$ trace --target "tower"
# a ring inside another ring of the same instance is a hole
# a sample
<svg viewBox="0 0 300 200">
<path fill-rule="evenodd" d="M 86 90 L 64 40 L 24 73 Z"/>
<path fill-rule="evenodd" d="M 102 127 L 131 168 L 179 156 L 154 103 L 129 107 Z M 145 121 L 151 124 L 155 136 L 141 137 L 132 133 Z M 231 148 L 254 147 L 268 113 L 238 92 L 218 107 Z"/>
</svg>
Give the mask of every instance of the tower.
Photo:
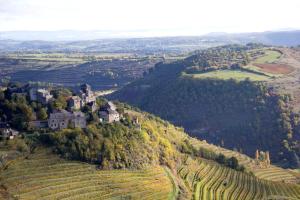
<svg viewBox="0 0 300 200">
<path fill-rule="evenodd" d="M 270 158 L 269 151 L 266 151 L 266 156 L 265 160 L 267 167 L 270 166 Z"/>
<path fill-rule="evenodd" d="M 260 165 L 259 156 L 259 152 L 260 151 L 256 150 L 255 155 L 255 163 L 258 167 Z"/>
</svg>

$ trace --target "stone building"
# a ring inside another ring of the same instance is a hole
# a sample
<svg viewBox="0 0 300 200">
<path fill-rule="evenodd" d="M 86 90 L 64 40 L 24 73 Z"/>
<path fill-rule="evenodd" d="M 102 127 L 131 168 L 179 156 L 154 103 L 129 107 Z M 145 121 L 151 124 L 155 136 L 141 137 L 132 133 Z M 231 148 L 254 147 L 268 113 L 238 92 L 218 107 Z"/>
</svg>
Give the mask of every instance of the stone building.
<svg viewBox="0 0 300 200">
<path fill-rule="evenodd" d="M 87 104 L 91 102 L 97 101 L 96 100 L 96 98 L 93 91 L 92 92 L 91 86 L 87 84 L 83 84 L 82 86 L 81 84 L 79 95 L 82 101 L 82 105 L 81 105 L 82 107 Z"/>
<path fill-rule="evenodd" d="M 44 89 L 38 89 L 36 93 L 37 101 L 45 105 L 45 104 L 49 104 L 48 103 L 53 97 L 48 90 Z"/>
<path fill-rule="evenodd" d="M 49 100 L 53 98 L 53 97 L 48 90 L 44 88 L 40 88 L 37 86 L 31 86 L 28 90 L 29 96 L 31 101 L 37 101 L 43 104 L 46 104 L 50 101 Z"/>
<path fill-rule="evenodd" d="M 91 107 L 93 111 L 94 109 L 94 111 L 98 108 L 94 107 L 96 106 L 95 101 L 96 103 L 96 97 L 94 93 L 91 88 L 91 86 L 87 84 L 84 84 L 80 86 L 80 90 L 77 94 L 77 96 L 72 96 L 68 101 L 68 110 L 72 111 L 73 110 L 79 110 L 85 106 L 86 105 L 92 106 Z"/>
<path fill-rule="evenodd" d="M 99 111 L 99 116 L 101 121 L 109 123 L 120 121 L 120 116 L 118 112 L 116 111 L 116 107 L 112 102 L 108 102 L 105 106 L 101 107 Z"/>
<path fill-rule="evenodd" d="M 79 111 L 75 112 L 73 112 L 71 117 L 70 122 L 71 127 L 78 128 L 86 128 L 87 123 L 86 122 L 86 118 L 85 114 Z"/>
<path fill-rule="evenodd" d="M 68 109 L 71 110 L 80 110 L 82 106 L 82 102 L 80 101 L 82 101 L 80 97 L 78 96 L 72 96 L 68 101 Z"/>
<path fill-rule="evenodd" d="M 59 111 L 55 111 L 55 112 L 50 114 L 50 116 L 48 120 L 48 127 L 53 130 L 59 130 L 70 127 L 71 128 L 86 128 L 86 118 L 83 112 L 69 112 L 65 110 L 61 110 Z"/>
</svg>

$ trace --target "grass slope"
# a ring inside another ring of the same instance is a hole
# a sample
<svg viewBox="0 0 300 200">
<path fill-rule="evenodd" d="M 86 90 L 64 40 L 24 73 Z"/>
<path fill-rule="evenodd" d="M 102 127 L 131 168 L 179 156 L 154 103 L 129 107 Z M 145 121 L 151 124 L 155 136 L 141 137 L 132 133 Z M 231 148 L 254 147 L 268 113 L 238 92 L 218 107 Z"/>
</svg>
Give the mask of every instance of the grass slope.
<svg viewBox="0 0 300 200">
<path fill-rule="evenodd" d="M 269 79 L 269 77 L 267 76 L 255 74 L 253 73 L 236 70 L 216 70 L 218 71 L 214 71 L 190 75 L 187 76 L 191 76 L 194 78 L 205 79 L 209 78 L 214 79 L 220 79 L 225 80 L 234 79 L 240 81 L 244 80 L 248 78 L 253 81 L 265 81 Z"/>
<path fill-rule="evenodd" d="M 97 170 L 95 165 L 88 164 L 80 162 L 70 161 L 62 159 L 46 150 L 39 150 L 38 153 L 33 154 L 27 159 L 21 159 L 13 163 L 5 170 L 0 175 L 2 187 L 7 188 L 9 195 L 13 198 L 28 200 L 41 199 L 48 200 L 57 199 L 145 199 L 160 199 L 164 200 L 174 196 L 172 183 L 167 173 L 163 168 L 159 166 L 143 170 Z"/>
<path fill-rule="evenodd" d="M 216 153 L 220 153 L 224 155 L 229 158 L 233 156 L 237 158 L 240 164 L 245 166 L 248 171 L 250 171 L 258 178 L 270 181 L 280 182 L 284 182 L 297 183 L 299 174 L 291 173 L 291 171 L 272 165 L 268 168 L 260 168 L 256 167 L 254 159 L 244 154 L 238 153 L 240 152 L 230 150 L 211 144 L 210 144 L 205 141 L 201 141 L 201 140 L 189 137 L 181 130 L 170 124 L 167 124 L 167 129 L 163 128 L 165 126 L 154 120 L 149 120 L 145 115 L 138 112 L 132 111 L 127 111 L 133 116 L 137 116 L 140 120 L 143 127 L 153 127 L 151 128 L 158 127 L 159 135 L 164 135 L 169 141 L 173 141 L 172 143 L 179 141 L 183 139 L 188 139 L 193 146 L 197 149 L 200 148 L 204 148 Z M 167 130 L 168 136 L 163 132 Z"/>
<path fill-rule="evenodd" d="M 265 55 L 258 58 L 253 62 L 259 64 L 268 63 L 272 63 L 276 61 L 280 58 L 282 54 L 278 51 L 270 50 L 266 50 L 265 53 Z"/>
</svg>

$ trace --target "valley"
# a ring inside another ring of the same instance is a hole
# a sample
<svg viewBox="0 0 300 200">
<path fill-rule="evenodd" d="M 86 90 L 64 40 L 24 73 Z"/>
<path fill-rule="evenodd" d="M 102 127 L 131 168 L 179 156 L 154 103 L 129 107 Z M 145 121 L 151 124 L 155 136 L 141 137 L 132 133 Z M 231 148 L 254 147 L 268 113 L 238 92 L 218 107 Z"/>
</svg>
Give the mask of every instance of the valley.
<svg viewBox="0 0 300 200">
<path fill-rule="evenodd" d="M 122 1 L 76 0 L 20 0 L 10 1 L 0 0 L 0 200 L 300 200 L 300 2 L 295 0 L 276 1 L 202 0 L 175 1 L 171 0 L 126 0 Z"/>
<path fill-rule="evenodd" d="M 76 87 L 81 84 L 86 82 L 90 84 L 98 90 L 116 89 L 121 87 L 138 78 L 142 77 L 144 72 L 155 66 L 153 65 L 163 59 L 159 57 L 145 57 L 123 54 L 86 54 L 72 53 L 68 54 L 56 53 L 49 53 L 29 54 L 25 53 L 23 54 L 9 54 L 1 57 L 0 60 L 1 69 L 0 78 L 3 82 L 11 81 L 22 82 L 27 82 L 28 80 L 33 83 L 37 83 L 57 85 L 72 87 Z"/>
<path fill-rule="evenodd" d="M 169 64 L 156 65 L 154 72 L 145 77 L 130 84 L 113 94 L 111 98 L 117 98 L 137 106 L 185 128 L 189 134 L 226 148 L 238 150 L 252 157 L 257 149 L 266 151 L 270 151 L 272 161 L 287 167 L 286 161 L 298 160 L 299 155 L 298 140 L 299 136 L 297 118 L 298 114 L 297 110 L 299 99 L 297 86 L 299 74 L 298 70 L 299 66 L 295 55 L 299 54 L 299 50 L 259 46 L 249 44 L 248 46 L 229 45 L 200 51 L 183 60 Z M 298 164 L 294 163 L 293 166 L 297 168 Z M 132 100 L 132 96 L 138 96 Z"/>
<path fill-rule="evenodd" d="M 300 199 L 299 148 L 300 131 L 298 110 L 300 106 L 299 79 L 300 48 L 286 48 L 250 43 L 246 45 L 227 45 L 189 52 L 166 53 L 162 55 L 149 55 L 124 52 L 120 53 L 82 52 L 24 52 L 20 53 L 10 52 L 2 55 L 0 59 L 2 86 L 0 93 L 0 118 L 2 125 L 7 123 L 10 128 L 1 128 L 2 134 L 9 129 L 11 136 L 0 140 L 0 199 L 137 199 L 177 199 L 181 200 L 196 199 L 276 199 Z M 61 114 L 67 115 L 67 126 L 64 120 L 57 130 L 53 119 Z M 31 96 L 36 89 L 36 99 Z M 90 84 L 96 90 L 92 92 Z"/>
</svg>

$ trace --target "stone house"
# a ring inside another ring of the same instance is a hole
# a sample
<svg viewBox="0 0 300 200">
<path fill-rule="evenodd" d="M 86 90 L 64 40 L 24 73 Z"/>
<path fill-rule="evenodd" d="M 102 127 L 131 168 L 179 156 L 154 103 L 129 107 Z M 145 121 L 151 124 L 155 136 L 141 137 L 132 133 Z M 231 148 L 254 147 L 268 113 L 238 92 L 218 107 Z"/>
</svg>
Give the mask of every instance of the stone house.
<svg viewBox="0 0 300 200">
<path fill-rule="evenodd" d="M 56 111 L 50 114 L 50 116 L 48 120 L 48 127 L 53 130 L 59 130 L 64 129 L 69 127 L 74 128 L 86 128 L 86 118 L 83 112 L 69 112 L 65 110 L 59 110 L 61 111 Z"/>
<path fill-rule="evenodd" d="M 38 89 L 36 95 L 38 103 L 39 102 L 45 105 L 45 104 L 49 104 L 47 103 L 53 98 L 53 94 L 52 96 L 49 91 L 45 89 Z"/>
<path fill-rule="evenodd" d="M 80 110 L 82 106 L 82 102 L 80 101 L 82 101 L 80 97 L 78 96 L 72 96 L 68 101 L 68 109 L 71 110 Z"/>
<path fill-rule="evenodd" d="M 96 106 L 95 101 L 96 103 L 96 97 L 94 93 L 91 89 L 91 86 L 87 84 L 84 84 L 80 86 L 80 91 L 76 94 L 78 94 L 77 96 L 73 96 L 69 98 L 68 103 L 68 110 L 72 111 L 73 110 L 79 110 L 85 106 L 86 105 L 87 105 L 91 106 L 93 111 L 94 111 L 98 108 L 94 107 Z"/>
<path fill-rule="evenodd" d="M 82 86 L 81 84 L 79 95 L 81 97 L 82 103 L 82 107 L 87 104 L 92 102 L 96 101 L 96 98 L 93 91 L 92 92 L 91 86 L 87 84 L 83 84 Z"/>
<path fill-rule="evenodd" d="M 47 104 L 50 99 L 54 97 L 50 94 L 50 93 L 48 89 L 37 87 L 39 86 L 31 86 L 30 88 L 29 86 L 28 93 L 31 101 L 37 101 L 41 103 Z"/>
<path fill-rule="evenodd" d="M 71 127 L 78 128 L 86 128 L 86 118 L 85 114 L 79 111 L 77 112 L 73 112 L 71 118 L 70 122 L 71 126 Z"/>
<path fill-rule="evenodd" d="M 112 102 L 108 102 L 106 105 L 100 108 L 99 113 L 100 120 L 104 122 L 111 123 L 115 122 L 120 121 L 120 114 L 116 111 L 116 107 Z"/>
</svg>

